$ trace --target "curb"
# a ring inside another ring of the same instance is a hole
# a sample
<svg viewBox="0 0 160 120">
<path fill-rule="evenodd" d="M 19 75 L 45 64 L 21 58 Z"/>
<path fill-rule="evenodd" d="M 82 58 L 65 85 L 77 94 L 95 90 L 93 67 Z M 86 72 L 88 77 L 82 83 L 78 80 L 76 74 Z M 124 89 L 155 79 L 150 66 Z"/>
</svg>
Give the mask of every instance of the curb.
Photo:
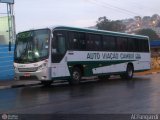
<svg viewBox="0 0 160 120">
<path fill-rule="evenodd" d="M 160 73 L 160 71 L 156 71 L 154 72 L 142 73 L 134 73 L 137 75 L 141 76 L 145 75 L 158 74 Z"/>
<path fill-rule="evenodd" d="M 41 83 L 35 83 L 37 84 L 33 83 L 35 84 L 24 84 L 12 85 L 0 86 L 0 90 L 3 89 L 16 88 L 25 87 L 34 86 L 41 85 Z"/>
<path fill-rule="evenodd" d="M 152 72 L 152 74 L 158 74 L 160 72 Z"/>
<path fill-rule="evenodd" d="M 14 88 L 27 87 L 32 86 L 43 85 L 40 83 L 33 83 L 31 84 L 19 84 L 15 85 L 17 84 L 11 85 L 6 85 L 2 86 L 4 85 L 0 86 L 0 90 L 5 89 Z M 160 73 L 160 71 L 156 72 L 153 72 L 141 74 L 137 74 L 137 73 L 135 74 L 141 76 L 145 75 L 158 74 Z"/>
<path fill-rule="evenodd" d="M 156 74 L 160 73 L 159 71 L 157 72 L 152 72 L 147 74 Z"/>
<path fill-rule="evenodd" d="M 11 88 L 11 86 L 0 86 L 0 90 L 3 89 Z"/>
</svg>

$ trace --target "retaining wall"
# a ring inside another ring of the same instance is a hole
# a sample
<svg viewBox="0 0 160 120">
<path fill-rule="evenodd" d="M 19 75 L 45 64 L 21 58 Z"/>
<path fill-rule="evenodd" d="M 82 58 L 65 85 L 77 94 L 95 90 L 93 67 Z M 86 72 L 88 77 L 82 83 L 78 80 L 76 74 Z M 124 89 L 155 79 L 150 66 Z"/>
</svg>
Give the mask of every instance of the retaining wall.
<svg viewBox="0 0 160 120">
<path fill-rule="evenodd" d="M 13 56 L 14 46 L 12 46 L 10 53 L 8 50 L 8 45 L 0 45 L 0 81 L 5 80 L 12 80 L 14 79 L 14 75 L 13 60 Z"/>
</svg>

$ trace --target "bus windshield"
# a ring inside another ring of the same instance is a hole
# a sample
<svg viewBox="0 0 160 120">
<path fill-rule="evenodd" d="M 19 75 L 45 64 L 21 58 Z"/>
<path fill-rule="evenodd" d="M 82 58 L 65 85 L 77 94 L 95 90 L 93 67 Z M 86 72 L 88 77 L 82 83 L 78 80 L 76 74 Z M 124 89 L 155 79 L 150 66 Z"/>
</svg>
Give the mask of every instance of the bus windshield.
<svg viewBox="0 0 160 120">
<path fill-rule="evenodd" d="M 40 61 L 48 58 L 49 54 L 49 43 L 50 33 L 49 29 L 39 29 L 41 30 L 36 30 L 28 31 L 20 33 L 17 35 L 15 47 L 14 60 L 17 63 L 32 63 Z"/>
</svg>

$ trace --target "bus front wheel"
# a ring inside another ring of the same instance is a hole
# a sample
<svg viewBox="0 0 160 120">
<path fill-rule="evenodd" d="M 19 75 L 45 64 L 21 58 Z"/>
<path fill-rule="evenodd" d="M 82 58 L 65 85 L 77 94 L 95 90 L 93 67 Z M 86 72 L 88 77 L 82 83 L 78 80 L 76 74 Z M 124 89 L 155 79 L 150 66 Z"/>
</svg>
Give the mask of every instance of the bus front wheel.
<svg viewBox="0 0 160 120">
<path fill-rule="evenodd" d="M 73 68 L 71 76 L 71 80 L 69 80 L 69 83 L 72 85 L 78 85 L 80 82 L 82 76 L 82 72 L 80 68 L 76 67 L 74 68 Z"/>
</svg>

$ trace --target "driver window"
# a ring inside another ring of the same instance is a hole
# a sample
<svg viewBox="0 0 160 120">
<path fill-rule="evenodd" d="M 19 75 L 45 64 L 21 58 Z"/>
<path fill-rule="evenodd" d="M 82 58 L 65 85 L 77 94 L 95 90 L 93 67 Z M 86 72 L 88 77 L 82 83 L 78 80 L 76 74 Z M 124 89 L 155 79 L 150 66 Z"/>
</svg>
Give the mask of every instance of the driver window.
<svg viewBox="0 0 160 120">
<path fill-rule="evenodd" d="M 65 33 L 61 31 L 57 31 L 55 32 L 54 33 L 54 39 L 52 45 L 52 52 L 58 54 L 65 54 L 66 50 L 66 45 L 65 41 L 66 41 Z"/>
<path fill-rule="evenodd" d="M 65 52 L 65 37 L 61 35 L 58 35 L 57 40 L 57 45 L 58 43 L 57 48 L 57 52 L 60 54 L 64 54 Z"/>
<path fill-rule="evenodd" d="M 54 35 L 53 41 L 52 44 L 52 62 L 56 62 L 56 63 L 61 61 L 63 58 L 66 52 L 66 32 L 62 31 L 54 31 L 53 35 Z"/>
</svg>

